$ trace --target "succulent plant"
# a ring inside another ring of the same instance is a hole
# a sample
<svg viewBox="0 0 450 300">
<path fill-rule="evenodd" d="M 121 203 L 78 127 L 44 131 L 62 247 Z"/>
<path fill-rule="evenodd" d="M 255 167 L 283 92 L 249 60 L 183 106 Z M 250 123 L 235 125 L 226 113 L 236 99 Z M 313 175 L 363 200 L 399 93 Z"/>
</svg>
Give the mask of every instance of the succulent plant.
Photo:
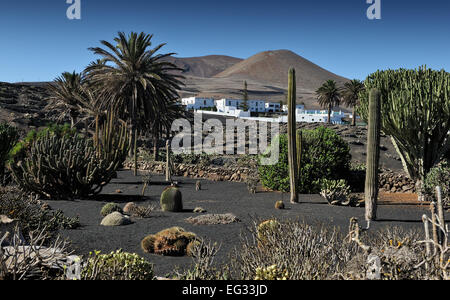
<svg viewBox="0 0 450 300">
<path fill-rule="evenodd" d="M 101 210 L 101 215 L 104 217 L 112 213 L 117 211 L 118 212 L 122 213 L 123 212 L 121 207 L 115 203 L 108 203 L 104 205 Z"/>
<path fill-rule="evenodd" d="M 270 219 L 260 223 L 257 227 L 257 231 L 258 243 L 259 245 L 263 244 L 267 242 L 267 236 L 271 234 L 269 233 L 274 230 L 275 230 L 281 225 L 280 222 L 274 219 Z"/>
<path fill-rule="evenodd" d="M 288 102 L 288 161 L 289 167 L 290 189 L 291 194 L 290 203 L 298 203 L 298 188 L 299 184 L 298 171 L 298 159 L 301 157 L 297 155 L 297 147 L 296 118 L 296 82 L 295 69 L 291 68 L 289 71 L 288 86 L 288 94 L 287 98 Z"/>
<path fill-rule="evenodd" d="M 141 246 L 144 252 L 149 253 L 153 253 L 166 256 L 182 256 L 188 254 L 188 245 L 190 250 L 195 244 L 189 245 L 193 242 L 197 240 L 197 236 L 191 232 L 186 232 L 183 228 L 179 227 L 173 227 L 171 228 L 165 229 L 153 235 L 149 235 L 141 241 Z"/>
<path fill-rule="evenodd" d="M 96 147 L 91 139 L 81 136 L 73 129 L 67 129 L 56 127 L 56 129 L 45 129 L 39 132 L 30 134 L 25 141 L 18 144 L 13 150 L 9 165 L 13 177 L 17 184 L 25 191 L 34 193 L 42 197 L 57 200 L 62 200 L 80 198 L 87 198 L 97 195 L 108 182 L 116 175 L 116 171 L 121 167 L 128 153 L 128 136 L 125 125 L 116 128 L 113 135 L 110 123 L 117 124 L 111 119 L 102 130 L 102 137 L 100 145 Z"/>
<path fill-rule="evenodd" d="M 320 195 L 327 200 L 328 203 L 332 205 L 343 205 L 345 206 L 350 204 L 350 188 L 345 180 L 334 180 L 322 179 L 320 182 L 320 188 L 321 190 Z"/>
<path fill-rule="evenodd" d="M 182 199 L 182 194 L 180 190 L 178 188 L 170 186 L 165 189 L 161 195 L 160 202 L 161 207 L 162 211 L 175 212 L 180 212 L 183 210 Z"/>
<path fill-rule="evenodd" d="M 278 209 L 284 209 L 285 207 L 285 205 L 283 201 L 277 201 L 275 204 L 275 208 Z"/>
<path fill-rule="evenodd" d="M 117 211 L 116 211 L 112 213 L 103 218 L 102 222 L 101 220 L 101 225 L 106 226 L 121 226 L 131 224 L 131 222 L 130 218 Z"/>
<path fill-rule="evenodd" d="M 368 126 L 367 149 L 367 164 L 365 185 L 366 219 L 368 221 L 376 219 L 377 203 L 379 184 L 379 176 L 378 172 L 380 155 L 380 141 L 381 119 L 381 92 L 377 89 L 371 89 L 369 97 L 369 107 Z"/>
</svg>

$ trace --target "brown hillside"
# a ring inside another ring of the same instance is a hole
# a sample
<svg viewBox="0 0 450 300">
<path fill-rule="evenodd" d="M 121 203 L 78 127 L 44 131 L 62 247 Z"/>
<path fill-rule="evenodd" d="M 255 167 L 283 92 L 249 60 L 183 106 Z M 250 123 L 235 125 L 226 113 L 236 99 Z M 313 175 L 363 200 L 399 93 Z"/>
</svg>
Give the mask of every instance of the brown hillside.
<svg viewBox="0 0 450 300">
<path fill-rule="evenodd" d="M 188 76 L 193 76 L 207 78 L 212 77 L 241 61 L 243 59 L 228 56 L 218 55 L 211 55 L 207 56 L 199 57 L 182 58 L 178 58 L 172 56 L 166 59 L 184 70 L 181 75 Z"/>
<path fill-rule="evenodd" d="M 348 80 L 324 69 L 289 50 L 277 50 L 275 51 L 268 51 L 259 53 L 251 57 L 232 66 L 226 70 L 216 75 L 215 77 L 222 78 L 230 78 L 253 79 L 266 84 L 279 85 L 282 87 L 287 87 L 287 75 L 290 67 L 294 67 L 296 71 L 298 89 L 305 90 L 314 91 L 327 80 L 331 79 L 336 81 L 342 83 Z"/>
</svg>

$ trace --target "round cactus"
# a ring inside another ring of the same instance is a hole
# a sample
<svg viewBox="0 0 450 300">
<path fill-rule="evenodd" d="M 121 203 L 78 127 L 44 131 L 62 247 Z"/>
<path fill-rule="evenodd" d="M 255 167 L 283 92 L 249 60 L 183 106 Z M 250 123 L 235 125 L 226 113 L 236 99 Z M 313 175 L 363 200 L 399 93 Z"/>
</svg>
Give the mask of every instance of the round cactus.
<svg viewBox="0 0 450 300">
<path fill-rule="evenodd" d="M 154 253 L 154 249 L 155 239 L 156 239 L 155 235 L 147 235 L 141 242 L 141 246 L 142 250 L 146 253 Z"/>
<path fill-rule="evenodd" d="M 258 243 L 266 243 L 267 241 L 267 236 L 281 225 L 277 220 L 273 219 L 269 219 L 260 223 L 257 227 L 257 231 Z"/>
<path fill-rule="evenodd" d="M 275 204 L 275 208 L 278 209 L 285 209 L 285 205 L 283 201 L 277 201 Z"/>
<path fill-rule="evenodd" d="M 162 211 L 175 212 L 181 212 L 183 209 L 182 200 L 182 196 L 181 192 L 178 188 L 174 187 L 167 187 L 163 192 L 161 195 L 160 202 L 161 207 Z"/>
<path fill-rule="evenodd" d="M 191 232 L 186 232 L 183 228 L 179 227 L 172 227 L 159 232 L 154 235 L 150 235 L 144 238 L 141 242 L 141 247 L 145 253 L 153 253 L 166 256 L 182 256 L 190 253 L 190 244 L 197 240 L 197 236 Z"/>
<path fill-rule="evenodd" d="M 118 212 L 122 213 L 123 212 L 121 207 L 115 203 L 108 203 L 104 205 L 101 210 L 101 214 L 104 218 L 105 217 L 110 214 L 114 212 Z"/>
</svg>

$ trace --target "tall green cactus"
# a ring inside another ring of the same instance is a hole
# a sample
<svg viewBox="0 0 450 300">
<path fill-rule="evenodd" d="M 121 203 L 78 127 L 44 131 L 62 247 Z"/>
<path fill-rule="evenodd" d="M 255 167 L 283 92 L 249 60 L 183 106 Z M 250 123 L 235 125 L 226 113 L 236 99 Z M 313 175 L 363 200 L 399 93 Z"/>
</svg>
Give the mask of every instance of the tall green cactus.
<svg viewBox="0 0 450 300">
<path fill-rule="evenodd" d="M 172 175 L 171 172 L 171 165 L 170 148 L 170 143 L 168 139 L 166 142 L 166 178 L 166 182 L 171 182 Z"/>
<path fill-rule="evenodd" d="M 404 69 L 396 70 L 379 71 L 368 76 L 365 82 L 366 91 L 361 94 L 359 113 L 364 120 L 368 121 L 369 96 L 368 91 L 373 88 L 379 88 L 382 100 L 381 112 L 381 125 L 383 132 L 391 137 L 395 147 L 403 163 L 405 170 L 412 179 L 416 180 L 419 188 L 420 188 L 426 175 L 432 167 L 438 164 L 450 147 L 450 74 L 443 70 L 435 71 L 422 67 L 416 70 L 408 70 Z"/>
<path fill-rule="evenodd" d="M 296 82 L 295 69 L 291 68 L 289 71 L 288 84 L 288 94 L 287 98 L 288 104 L 288 162 L 289 166 L 290 186 L 290 193 L 291 191 L 290 202 L 293 203 L 298 203 L 298 172 L 297 157 L 296 134 Z"/>
<path fill-rule="evenodd" d="M 376 220 L 378 189 L 378 169 L 380 153 L 380 138 L 381 116 L 380 114 L 381 110 L 381 92 L 377 89 L 373 89 L 370 91 L 369 102 L 368 131 L 367 142 L 366 178 L 365 185 L 365 206 L 366 212 L 365 216 L 367 221 Z"/>
<path fill-rule="evenodd" d="M 61 133 L 49 131 L 35 134 L 27 143 L 23 145 L 23 149 L 11 158 L 9 165 L 14 179 L 19 186 L 24 190 L 35 193 L 43 197 L 57 200 L 62 199 L 69 199 L 86 198 L 98 194 L 107 183 L 116 175 L 116 171 L 121 167 L 126 157 L 129 146 L 126 127 L 123 123 L 119 128 L 116 120 L 111 115 L 102 129 L 100 146 L 95 147 L 92 140 L 81 137 L 75 130 L 65 131 Z"/>
</svg>

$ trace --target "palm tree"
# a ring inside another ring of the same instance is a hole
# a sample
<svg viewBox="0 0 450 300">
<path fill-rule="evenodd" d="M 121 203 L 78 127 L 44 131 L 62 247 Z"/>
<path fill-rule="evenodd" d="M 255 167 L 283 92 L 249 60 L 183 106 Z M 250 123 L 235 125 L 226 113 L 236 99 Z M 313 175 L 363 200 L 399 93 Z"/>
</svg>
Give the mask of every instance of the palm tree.
<svg viewBox="0 0 450 300">
<path fill-rule="evenodd" d="M 66 111 L 62 116 L 68 114 L 71 120 L 71 127 L 74 127 L 76 125 L 79 114 L 79 110 L 78 106 L 79 102 L 79 96 L 81 92 L 83 83 L 85 79 L 83 74 L 77 73 L 74 71 L 73 73 L 67 72 L 62 73 L 62 75 L 58 77 L 51 83 L 47 85 L 50 95 L 49 101 L 50 101 L 49 107 L 52 109 L 57 108 L 62 108 Z"/>
<path fill-rule="evenodd" d="M 153 36 L 143 33 L 138 34 L 133 32 L 127 36 L 122 32 L 114 39 L 116 46 L 106 41 L 100 41 L 107 49 L 97 47 L 88 49 L 103 57 L 103 64 L 92 64 L 85 69 L 91 84 L 100 88 L 99 96 L 102 101 L 106 101 L 108 107 L 117 110 L 120 117 L 130 121 L 135 165 L 135 176 L 137 172 L 137 149 L 136 145 L 138 134 L 139 119 L 143 118 L 149 120 L 164 112 L 167 102 L 171 99 L 179 98 L 177 92 L 182 84 L 181 76 L 174 73 L 181 70 L 163 59 L 176 53 L 156 54 L 165 44 L 161 44 L 153 49 L 149 49 L 152 45 L 151 40 Z"/>
<path fill-rule="evenodd" d="M 317 98 L 321 107 L 329 109 L 328 110 L 328 123 L 331 124 L 331 112 L 333 107 L 339 105 L 341 100 L 340 97 L 341 97 L 339 89 L 336 84 L 337 83 L 333 80 L 328 80 L 319 88 L 318 88 L 316 92 Z"/>
<path fill-rule="evenodd" d="M 140 124 L 140 128 L 145 128 L 152 133 L 153 141 L 153 152 L 155 161 L 159 160 L 159 142 L 161 138 L 163 133 L 165 132 L 167 141 L 170 138 L 171 128 L 172 125 L 175 120 L 181 118 L 185 118 L 185 111 L 182 106 L 177 103 L 176 100 L 172 100 L 166 105 L 165 113 L 159 114 L 152 119 L 151 122 L 145 122 L 144 124 Z"/>
<path fill-rule="evenodd" d="M 342 93 L 342 97 L 343 101 L 347 106 L 352 107 L 352 115 L 353 117 L 352 122 L 352 126 L 356 126 L 356 108 L 359 104 L 359 94 L 365 89 L 364 85 L 361 81 L 357 79 L 354 79 L 349 82 L 346 82 L 343 89 Z"/>
</svg>

